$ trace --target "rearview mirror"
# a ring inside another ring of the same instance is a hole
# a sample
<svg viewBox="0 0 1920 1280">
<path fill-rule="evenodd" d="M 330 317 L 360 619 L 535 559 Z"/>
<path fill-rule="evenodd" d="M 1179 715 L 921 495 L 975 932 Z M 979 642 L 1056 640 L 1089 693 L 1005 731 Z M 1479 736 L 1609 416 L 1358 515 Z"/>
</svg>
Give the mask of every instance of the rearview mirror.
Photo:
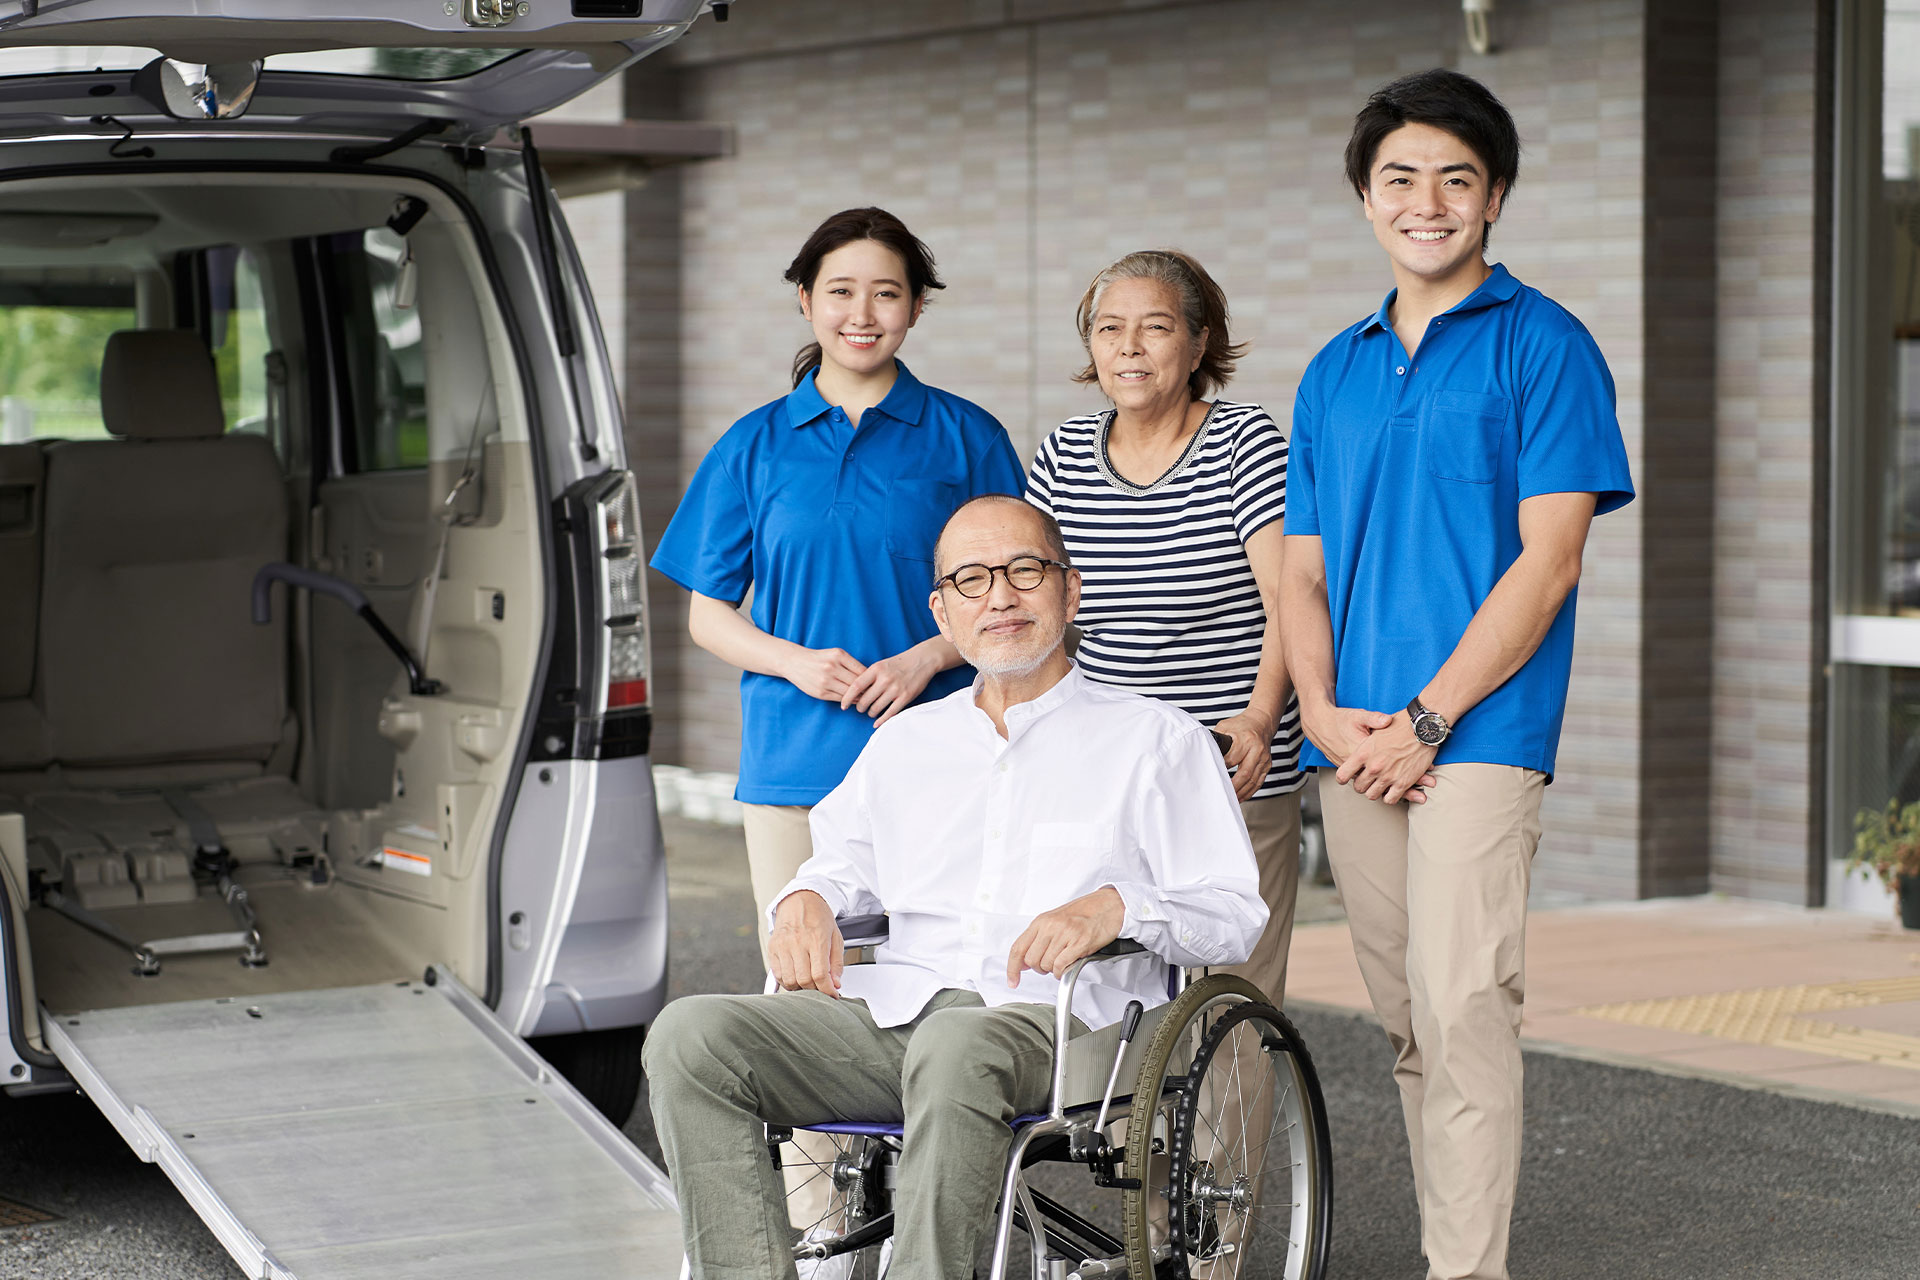
<svg viewBox="0 0 1920 1280">
<path fill-rule="evenodd" d="M 206 64 L 161 57 L 146 65 L 134 76 L 134 91 L 178 120 L 234 119 L 243 115 L 248 108 L 262 68 L 262 59 Z"/>
</svg>

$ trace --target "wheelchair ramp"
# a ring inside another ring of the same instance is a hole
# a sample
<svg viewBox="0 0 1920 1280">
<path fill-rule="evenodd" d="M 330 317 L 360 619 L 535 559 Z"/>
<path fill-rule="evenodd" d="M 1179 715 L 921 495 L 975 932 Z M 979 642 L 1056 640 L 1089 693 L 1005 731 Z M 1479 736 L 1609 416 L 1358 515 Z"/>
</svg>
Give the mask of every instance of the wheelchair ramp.
<svg viewBox="0 0 1920 1280">
<path fill-rule="evenodd" d="M 467 990 L 438 968 L 424 981 L 124 1008 L 47 1018 L 47 1036 L 62 1062 L 141 1158 L 160 1165 L 248 1275 L 268 1280 L 477 1280 L 539 1276 L 677 1276 L 682 1254 L 677 1210 L 666 1177 Z"/>
</svg>

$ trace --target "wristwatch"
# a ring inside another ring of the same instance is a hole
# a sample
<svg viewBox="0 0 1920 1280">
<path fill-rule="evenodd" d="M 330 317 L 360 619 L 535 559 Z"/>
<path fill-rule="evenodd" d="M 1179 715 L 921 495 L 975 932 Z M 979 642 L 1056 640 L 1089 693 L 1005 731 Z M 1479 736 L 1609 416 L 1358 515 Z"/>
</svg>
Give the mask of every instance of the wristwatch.
<svg viewBox="0 0 1920 1280">
<path fill-rule="evenodd" d="M 1452 727 L 1444 716 L 1424 706 L 1417 696 L 1408 704 L 1407 711 L 1416 737 L 1422 744 L 1432 747 L 1440 746 L 1450 735 Z"/>
</svg>

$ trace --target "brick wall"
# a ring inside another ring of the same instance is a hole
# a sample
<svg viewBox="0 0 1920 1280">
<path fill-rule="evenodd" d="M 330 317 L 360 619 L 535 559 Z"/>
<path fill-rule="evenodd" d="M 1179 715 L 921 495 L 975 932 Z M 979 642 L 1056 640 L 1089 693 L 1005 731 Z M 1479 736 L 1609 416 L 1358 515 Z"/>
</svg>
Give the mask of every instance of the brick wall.
<svg viewBox="0 0 1920 1280">
<path fill-rule="evenodd" d="M 1496 258 L 1570 307 L 1591 327 L 1617 373 L 1623 427 L 1638 471 L 1641 435 L 1642 5 L 1626 0 L 1503 6 L 1497 56 L 1466 54 L 1458 9 L 1442 4 L 1207 2 L 1121 5 L 1087 0 L 849 7 L 824 0 L 786 0 L 702 29 L 672 53 L 686 116 L 732 122 L 738 154 L 682 173 L 680 295 L 651 305 L 680 308 L 681 479 L 738 414 L 783 392 L 787 360 L 808 335 L 778 277 L 806 230 L 833 209 L 870 201 L 895 209 L 933 248 L 949 283 L 902 351 L 919 375 L 979 401 L 1000 417 L 1025 455 L 1058 420 L 1097 405 L 1097 393 L 1068 381 L 1082 360 L 1071 312 L 1088 277 L 1113 257 L 1137 247 L 1174 244 L 1196 253 L 1229 289 L 1236 336 L 1253 345 L 1229 394 L 1266 403 L 1284 424 L 1303 366 L 1326 337 L 1375 308 L 1391 279 L 1340 171 L 1351 115 L 1371 88 L 1404 71 L 1450 64 L 1484 77 L 1515 111 L 1527 145 L 1520 183 L 1496 238 Z M 1537 875 L 1545 885 L 1613 896 L 1633 894 L 1639 808 L 1641 545 L 1638 506 L 1598 522 L 1590 547 L 1574 692 Z M 731 768 L 738 743 L 735 673 L 684 644 L 672 667 L 682 682 L 682 763 Z M 1568 208 L 1580 211 L 1579 235 L 1565 233 Z M 656 580 L 656 601 L 678 593 Z"/>
<path fill-rule="evenodd" d="M 1714 684 L 1711 884 L 1731 894 L 1796 902 L 1808 900 L 1809 847 L 1818 827 L 1821 628 L 1826 606 L 1822 541 L 1813 534 L 1823 505 L 1819 490 L 1816 305 L 1819 150 L 1816 126 L 1821 42 L 1817 6 L 1802 0 L 1729 0 L 1721 9 L 1717 439 Z"/>
<path fill-rule="evenodd" d="M 779 276 L 806 231 L 833 209 L 872 201 L 896 210 L 933 248 L 949 283 L 902 351 L 919 375 L 985 404 L 1027 455 L 1056 422 L 1100 403 L 1068 376 L 1082 361 L 1071 312 L 1090 274 L 1128 249 L 1172 244 L 1195 252 L 1229 289 L 1236 337 L 1253 345 L 1228 395 L 1265 403 L 1284 424 L 1300 371 L 1326 337 L 1374 308 L 1391 279 L 1340 173 L 1350 116 L 1371 88 L 1404 71 L 1449 64 L 1484 78 L 1516 113 L 1525 143 L 1520 181 L 1494 240 L 1494 258 L 1570 307 L 1592 330 L 1616 375 L 1621 423 L 1644 500 L 1597 522 L 1588 546 L 1572 697 L 1535 878 L 1543 887 L 1618 898 L 1715 886 L 1792 898 L 1805 875 L 1810 773 L 1809 538 L 1812 0 L 1712 7 L 1663 0 L 1566 0 L 1501 5 L 1495 56 L 1469 54 L 1457 5 L 1407 0 L 973 0 L 856 6 L 825 0 L 741 6 L 728 26 L 706 24 L 669 54 L 679 114 L 735 124 L 738 154 L 681 172 L 676 293 L 635 295 L 627 325 L 678 353 L 674 379 L 651 431 L 681 484 L 734 417 L 784 392 L 787 361 L 808 335 Z M 658 652 L 679 682 L 680 762 L 730 769 L 738 745 L 736 674 L 666 634 L 681 593 L 656 579 Z"/>
</svg>

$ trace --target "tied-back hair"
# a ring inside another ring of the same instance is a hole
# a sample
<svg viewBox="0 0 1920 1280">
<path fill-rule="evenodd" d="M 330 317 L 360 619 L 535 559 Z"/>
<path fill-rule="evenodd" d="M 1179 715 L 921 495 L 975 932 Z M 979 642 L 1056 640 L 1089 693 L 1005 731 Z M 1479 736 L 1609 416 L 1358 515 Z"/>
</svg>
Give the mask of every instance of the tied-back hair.
<svg viewBox="0 0 1920 1280">
<path fill-rule="evenodd" d="M 1091 332 L 1096 314 L 1107 288 L 1123 279 L 1155 280 L 1172 288 L 1179 300 L 1181 315 L 1191 338 L 1198 339 L 1203 329 L 1208 333 L 1202 359 L 1187 381 L 1194 399 L 1203 399 L 1226 386 L 1248 345 L 1231 343 L 1228 308 L 1224 291 L 1195 258 L 1178 250 L 1160 249 L 1129 253 L 1097 274 L 1086 290 L 1076 312 L 1078 330 L 1090 361 L 1073 379 L 1078 383 L 1094 383 L 1099 378 L 1091 357 Z"/>
<path fill-rule="evenodd" d="M 876 206 L 844 210 L 827 218 L 811 234 L 782 277 L 811 294 L 824 258 L 835 250 L 859 241 L 872 241 L 894 252 L 905 264 L 909 294 L 914 301 L 921 301 L 929 291 L 946 288 L 938 276 L 932 252 L 895 215 Z M 816 341 L 801 348 L 793 361 L 792 382 L 796 388 L 809 372 L 821 363 L 822 349 Z"/>
</svg>

